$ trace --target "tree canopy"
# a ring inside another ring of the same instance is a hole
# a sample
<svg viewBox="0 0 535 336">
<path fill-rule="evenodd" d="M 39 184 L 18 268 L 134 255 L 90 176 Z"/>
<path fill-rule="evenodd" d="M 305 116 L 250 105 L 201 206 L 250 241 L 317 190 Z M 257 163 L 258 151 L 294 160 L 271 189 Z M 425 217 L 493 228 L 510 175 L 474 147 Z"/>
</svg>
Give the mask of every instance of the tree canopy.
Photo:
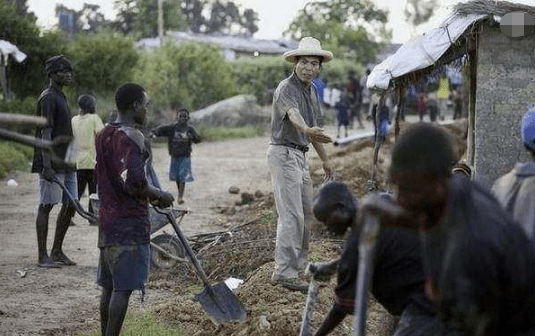
<svg viewBox="0 0 535 336">
<path fill-rule="evenodd" d="M 7 74 L 10 84 L 11 91 L 19 98 L 23 98 L 31 96 L 37 96 L 45 84 L 46 78 L 46 73 L 44 67 L 45 60 L 54 55 L 64 53 L 66 49 L 66 45 L 60 34 L 50 32 L 40 35 L 40 30 L 36 23 L 36 16 L 27 12 L 26 0 L 11 1 L 7 0 L 0 0 L 0 39 L 6 40 L 15 45 L 23 52 L 27 55 L 27 59 L 22 63 L 17 63 L 12 60 L 8 62 Z"/>
<path fill-rule="evenodd" d="M 164 1 L 164 30 L 189 30 L 195 33 L 208 33 L 239 34 L 251 37 L 257 30 L 258 14 L 253 10 L 247 8 L 243 10 L 234 1 L 208 0 L 182 0 L 178 1 Z M 118 11 L 115 28 L 126 34 L 136 34 L 140 37 L 156 37 L 158 33 L 158 5 L 156 0 L 115 0 L 115 5 Z"/>
<path fill-rule="evenodd" d="M 337 58 L 346 58 L 354 60 L 360 63 L 372 62 L 382 44 L 390 40 L 391 34 L 386 27 L 389 12 L 377 8 L 371 0 L 334 0 L 332 1 L 313 1 L 308 3 L 291 23 L 289 29 L 283 34 L 297 40 L 308 35 L 318 38 L 324 48 L 332 51 Z"/>
</svg>

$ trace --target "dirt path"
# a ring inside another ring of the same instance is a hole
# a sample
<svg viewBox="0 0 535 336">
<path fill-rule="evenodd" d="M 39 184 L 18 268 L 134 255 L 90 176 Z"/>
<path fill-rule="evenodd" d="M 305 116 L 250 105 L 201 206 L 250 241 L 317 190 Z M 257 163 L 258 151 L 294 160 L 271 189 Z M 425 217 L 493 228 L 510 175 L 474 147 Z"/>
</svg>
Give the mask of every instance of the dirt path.
<svg viewBox="0 0 535 336">
<path fill-rule="evenodd" d="M 95 329 L 98 325 L 98 300 L 100 293 L 95 284 L 95 277 L 98 258 L 97 239 L 97 227 L 90 227 L 79 215 L 74 218 L 77 225 L 70 228 L 65 239 L 64 250 L 68 256 L 77 262 L 77 266 L 51 270 L 36 268 L 37 247 L 35 229 L 35 220 L 38 197 L 38 179 L 35 174 L 16 173 L 1 181 L 0 194 L 0 291 L 2 295 L 0 302 L 0 335 L 69 335 Z M 194 147 L 193 159 L 196 182 L 187 185 L 184 207 L 192 211 L 181 224 L 185 235 L 214 231 L 220 225 L 212 220 L 219 207 L 232 205 L 239 199 L 239 195 L 229 195 L 228 190 L 231 185 L 251 193 L 256 191 L 269 192 L 270 184 L 265 155 L 268 142 L 267 136 L 252 139 L 202 143 Z M 169 158 L 165 144 L 155 144 L 154 149 L 155 166 L 163 187 L 176 194 L 176 186 L 167 180 L 167 170 Z M 52 212 L 48 240 L 51 247 L 55 227 L 55 220 L 60 206 L 56 206 Z M 10 177 L 17 181 L 18 187 L 10 187 L 5 184 Z M 168 294 L 151 291 L 148 299 Z M 82 205 L 87 208 L 87 197 L 83 197 Z"/>
</svg>

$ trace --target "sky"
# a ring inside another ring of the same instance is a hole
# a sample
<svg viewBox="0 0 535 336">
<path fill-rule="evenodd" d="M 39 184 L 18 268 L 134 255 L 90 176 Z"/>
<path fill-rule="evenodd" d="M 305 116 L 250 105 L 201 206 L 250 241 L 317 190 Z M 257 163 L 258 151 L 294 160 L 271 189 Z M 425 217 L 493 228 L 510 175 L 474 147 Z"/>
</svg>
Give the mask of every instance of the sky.
<svg viewBox="0 0 535 336">
<path fill-rule="evenodd" d="M 283 31 L 287 29 L 289 24 L 297 15 L 299 10 L 304 7 L 308 0 L 232 0 L 242 8 L 251 8 L 259 14 L 259 30 L 253 37 L 261 39 L 277 39 L 281 37 Z M 389 26 L 392 30 L 393 36 L 392 43 L 404 43 L 413 36 L 422 34 L 426 31 L 437 26 L 447 18 L 453 7 L 459 0 L 439 0 L 439 6 L 435 11 L 435 16 L 427 23 L 420 26 L 416 29 L 412 29 L 405 21 L 403 10 L 407 0 L 374 0 L 378 8 L 389 9 Z M 80 10 L 84 3 L 98 4 L 106 18 L 113 19 L 115 15 L 113 4 L 114 0 L 27 0 L 29 10 L 34 12 L 38 19 L 38 24 L 44 28 L 49 28 L 56 23 L 55 10 L 56 3 L 61 3 L 69 8 Z M 515 2 L 534 5 L 535 0 L 515 0 Z"/>
</svg>

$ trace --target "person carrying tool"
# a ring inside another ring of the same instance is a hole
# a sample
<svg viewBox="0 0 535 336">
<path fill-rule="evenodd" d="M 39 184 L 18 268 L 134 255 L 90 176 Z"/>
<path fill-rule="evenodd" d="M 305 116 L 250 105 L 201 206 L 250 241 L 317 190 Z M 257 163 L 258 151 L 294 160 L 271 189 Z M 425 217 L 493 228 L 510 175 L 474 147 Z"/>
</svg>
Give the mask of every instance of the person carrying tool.
<svg viewBox="0 0 535 336">
<path fill-rule="evenodd" d="M 72 260 L 65 255 L 62 249 L 63 242 L 75 210 L 74 205 L 67 195 L 54 180 L 58 180 L 63 183 L 71 195 L 77 195 L 77 186 L 76 167 L 69 164 L 71 148 L 69 142 L 62 142 L 53 147 L 55 158 L 48 152 L 37 147 L 34 148 L 34 155 L 31 169 L 32 173 L 39 173 L 40 196 L 36 224 L 38 248 L 38 267 L 53 268 L 76 265 Z M 63 90 L 63 86 L 70 85 L 73 81 L 71 61 L 61 54 L 48 59 L 45 63 L 49 81 L 47 86 L 38 99 L 35 115 L 47 118 L 46 126 L 37 128 L 36 138 L 48 141 L 54 141 L 63 137 L 72 140 L 73 134 L 71 123 L 71 112 Z M 50 213 L 54 205 L 61 201 L 62 205 L 57 218 L 53 245 L 49 256 L 47 250 L 47 239 Z"/>
<path fill-rule="evenodd" d="M 327 175 L 332 174 L 333 168 L 322 144 L 333 141 L 317 124 L 317 117 L 321 115 L 320 104 L 314 85 L 311 85 L 313 79 L 319 74 L 322 63 L 330 61 L 333 57 L 331 52 L 322 49 L 319 41 L 311 37 L 303 37 L 297 49 L 286 52 L 283 57 L 294 64 L 291 76 L 280 82 L 274 94 L 271 127 L 271 139 L 267 154 L 278 218 L 275 254 L 275 269 L 272 275 L 273 282 L 291 290 L 308 291 L 308 283 L 298 277 L 299 273 L 305 270 L 307 263 L 309 224 L 312 214 L 312 183 L 306 158 L 309 144 L 313 145 L 323 164 L 323 169 Z"/>
<path fill-rule="evenodd" d="M 192 173 L 191 161 L 192 143 L 198 143 L 202 140 L 192 125 L 188 124 L 189 118 L 189 111 L 184 108 L 179 108 L 176 113 L 177 122 L 175 124 L 162 126 L 151 131 L 152 135 L 157 137 L 162 136 L 168 138 L 168 149 L 171 160 L 169 171 L 169 179 L 176 182 L 178 190 L 178 204 L 184 204 L 183 198 L 186 182 L 192 182 L 194 179 Z"/>
<path fill-rule="evenodd" d="M 94 175 L 96 159 L 95 146 L 95 140 L 98 133 L 102 130 L 104 126 L 100 118 L 96 113 L 96 98 L 88 94 L 79 95 L 78 104 L 80 108 L 79 115 L 73 117 L 71 121 L 74 137 L 76 141 L 78 154 L 76 159 L 77 177 L 78 190 L 77 195 L 79 201 L 82 196 L 87 185 L 88 191 L 88 196 L 96 193 L 96 185 Z M 92 202 L 89 201 L 88 209 L 90 213 L 94 213 Z M 97 225 L 97 222 L 90 222 L 89 225 Z"/>
<path fill-rule="evenodd" d="M 394 336 L 457 335 L 456 331 L 446 326 L 437 315 L 437 307 L 425 296 L 424 287 L 425 282 L 421 254 L 421 245 L 417 233 L 409 229 L 383 225 L 376 243 L 371 288 L 371 292 L 380 304 L 392 315 L 401 317 L 395 332 Z M 349 314 L 354 313 L 356 284 L 359 265 L 359 242 L 361 227 L 359 228 L 356 220 L 359 209 L 357 202 L 346 185 L 339 182 L 330 182 L 320 189 L 314 200 L 313 212 L 317 219 L 325 225 L 328 230 L 342 237 L 350 227 L 349 237 L 342 256 L 329 262 L 310 264 L 308 270 L 317 281 L 326 281 L 337 269 L 337 283 L 334 303 L 314 336 L 328 335 Z M 389 194 L 383 193 L 381 197 L 386 206 L 397 206 Z"/>
<path fill-rule="evenodd" d="M 521 124 L 521 139 L 524 146 L 530 154 L 532 159 L 526 162 L 517 163 L 511 171 L 497 179 L 493 185 L 491 190 L 505 209 L 512 214 L 514 218 L 522 227 L 530 239 L 535 241 L 535 104 L 524 114 Z"/>
<path fill-rule="evenodd" d="M 535 331 L 535 293 L 532 288 L 535 281 L 535 252 L 533 244 L 491 193 L 475 182 L 461 175 L 451 173 L 455 160 L 452 142 L 447 132 L 438 126 L 430 123 L 419 123 L 408 127 L 400 136 L 393 149 L 389 176 L 395 191 L 397 203 L 413 218 L 411 226 L 421 233 L 426 296 L 439 306 L 439 310 L 450 325 L 457 325 L 470 335 L 533 335 Z"/>
<path fill-rule="evenodd" d="M 96 177 L 99 197 L 101 205 L 99 213 L 99 235 L 98 246 L 100 250 L 99 264 L 97 274 L 97 284 L 102 287 L 100 306 L 101 331 L 103 336 L 119 335 L 128 306 L 129 299 L 133 290 L 140 289 L 144 295 L 144 285 L 148 277 L 150 254 L 150 228 L 148 202 L 164 208 L 172 205 L 174 199 L 172 195 L 153 186 L 147 181 L 145 164 L 149 154 L 144 145 L 145 139 L 138 127 L 145 122 L 148 107 L 150 100 L 143 87 L 134 83 L 125 83 L 118 88 L 115 94 L 115 99 L 118 111 L 116 120 L 105 126 L 96 139 Z"/>
</svg>

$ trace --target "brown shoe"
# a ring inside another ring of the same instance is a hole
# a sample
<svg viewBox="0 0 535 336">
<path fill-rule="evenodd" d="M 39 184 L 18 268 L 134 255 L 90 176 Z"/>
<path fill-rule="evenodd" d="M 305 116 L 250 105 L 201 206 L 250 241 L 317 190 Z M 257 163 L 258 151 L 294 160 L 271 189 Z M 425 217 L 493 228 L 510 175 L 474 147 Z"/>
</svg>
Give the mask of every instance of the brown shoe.
<svg viewBox="0 0 535 336">
<path fill-rule="evenodd" d="M 280 278 L 274 282 L 276 282 L 276 284 L 293 291 L 299 291 L 305 294 L 309 293 L 308 292 L 309 283 L 298 278 Z"/>
</svg>

